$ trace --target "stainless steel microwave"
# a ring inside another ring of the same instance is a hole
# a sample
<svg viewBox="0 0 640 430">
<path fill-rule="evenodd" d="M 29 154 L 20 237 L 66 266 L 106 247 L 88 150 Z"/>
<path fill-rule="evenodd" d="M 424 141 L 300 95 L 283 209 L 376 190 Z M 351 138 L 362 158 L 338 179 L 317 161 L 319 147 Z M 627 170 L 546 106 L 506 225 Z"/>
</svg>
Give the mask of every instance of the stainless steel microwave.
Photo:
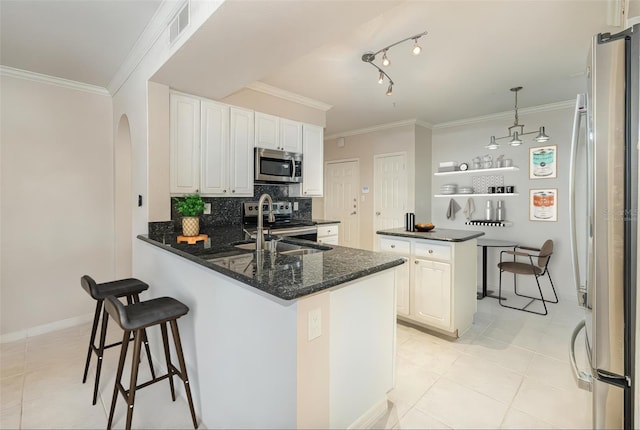
<svg viewBox="0 0 640 430">
<path fill-rule="evenodd" d="M 302 182 L 302 155 L 303 154 L 262 148 L 255 148 L 255 182 L 278 183 L 297 183 Z"/>
</svg>

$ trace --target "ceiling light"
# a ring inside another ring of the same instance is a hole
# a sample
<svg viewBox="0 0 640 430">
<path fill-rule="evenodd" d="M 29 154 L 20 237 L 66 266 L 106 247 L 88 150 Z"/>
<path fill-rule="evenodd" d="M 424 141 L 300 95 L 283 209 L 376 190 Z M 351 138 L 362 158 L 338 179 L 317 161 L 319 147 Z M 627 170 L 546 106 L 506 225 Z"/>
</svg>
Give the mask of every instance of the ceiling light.
<svg viewBox="0 0 640 430">
<path fill-rule="evenodd" d="M 492 135 L 490 143 L 484 148 L 490 149 L 496 149 L 500 146 L 494 141 L 509 138 L 509 142 L 511 146 L 518 146 L 523 143 L 522 136 L 529 135 L 537 132 L 524 132 L 524 124 L 519 124 L 518 109 L 518 93 L 523 87 L 520 86 L 509 89 L 515 93 L 515 115 L 514 124 L 510 127 L 508 127 L 509 134 L 506 136 L 496 138 Z M 545 132 L 545 127 L 540 125 L 537 135 L 534 140 L 541 143 L 550 140 L 550 138 Z"/>
<path fill-rule="evenodd" d="M 495 136 L 491 136 L 490 141 L 490 142 L 485 148 L 493 150 L 499 148 L 499 146 L 496 140 Z"/>
<path fill-rule="evenodd" d="M 383 54 L 382 65 L 384 66 L 388 66 L 390 65 L 390 61 L 387 56 L 386 51 L 386 49 Z"/>
<path fill-rule="evenodd" d="M 518 146 L 522 144 L 523 142 L 519 137 L 518 133 L 517 131 L 513 133 L 513 137 L 509 144 L 512 146 Z"/>
<path fill-rule="evenodd" d="M 537 137 L 535 139 L 537 142 L 542 143 L 547 141 L 551 138 L 545 133 L 545 127 L 543 126 L 542 125 L 539 129 L 539 133 Z"/>
<path fill-rule="evenodd" d="M 414 39 L 414 46 L 412 50 L 413 55 L 418 55 L 420 54 L 422 49 L 418 44 L 418 38 Z"/>
<path fill-rule="evenodd" d="M 414 55 L 420 54 L 422 49 L 418 44 L 418 39 L 427 34 L 427 31 L 421 33 L 399 41 L 379 50 L 375 52 L 366 52 L 361 56 L 362 61 L 370 64 L 378 70 L 380 74 L 379 76 L 378 83 L 382 84 L 385 76 L 389 80 L 390 84 L 386 95 L 392 95 L 392 90 L 393 82 L 387 73 L 382 70 L 379 66 L 374 63 L 376 57 L 379 53 L 383 53 L 382 62 L 383 66 L 390 66 L 390 61 L 387 55 L 387 51 L 391 48 L 399 44 L 409 40 L 414 40 L 414 46 L 412 51 Z"/>
</svg>

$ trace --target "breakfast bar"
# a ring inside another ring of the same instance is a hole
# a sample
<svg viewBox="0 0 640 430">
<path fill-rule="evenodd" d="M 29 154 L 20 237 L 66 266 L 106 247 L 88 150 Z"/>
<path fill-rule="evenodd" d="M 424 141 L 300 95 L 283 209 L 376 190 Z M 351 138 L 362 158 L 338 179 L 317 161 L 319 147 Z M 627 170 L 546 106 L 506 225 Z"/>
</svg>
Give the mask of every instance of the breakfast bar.
<svg viewBox="0 0 640 430">
<path fill-rule="evenodd" d="M 404 265 L 403 259 L 385 254 L 287 238 L 273 245 L 273 251 L 255 251 L 255 243 L 247 240 L 240 225 L 205 231 L 209 239 L 194 245 L 178 244 L 174 235 L 140 236 L 134 245 L 134 275 L 150 282 L 155 296 L 169 295 L 188 305 L 192 310 L 181 326 L 187 364 L 197 409 L 207 428 L 332 428 L 367 427 L 387 409 L 386 393 L 392 388 L 395 357 L 395 303 L 396 268 Z M 162 356 L 162 351 L 153 349 L 163 343 L 152 339 L 152 355 Z"/>
</svg>

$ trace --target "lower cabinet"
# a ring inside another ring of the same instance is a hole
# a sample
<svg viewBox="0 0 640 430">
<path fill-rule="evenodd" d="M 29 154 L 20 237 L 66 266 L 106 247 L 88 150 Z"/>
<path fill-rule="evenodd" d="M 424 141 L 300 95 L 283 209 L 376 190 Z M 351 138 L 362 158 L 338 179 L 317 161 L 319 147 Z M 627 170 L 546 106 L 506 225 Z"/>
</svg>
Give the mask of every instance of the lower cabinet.
<svg viewBox="0 0 640 430">
<path fill-rule="evenodd" d="M 317 242 L 328 245 L 332 244 L 335 245 L 339 245 L 339 224 L 325 224 L 317 226 Z"/>
<path fill-rule="evenodd" d="M 476 310 L 477 270 L 477 252 L 475 239 L 463 242 L 451 242 L 378 235 L 378 246 L 380 251 L 402 255 L 408 262 L 397 269 L 397 312 L 398 318 L 451 336 L 458 337 L 471 327 Z"/>
</svg>

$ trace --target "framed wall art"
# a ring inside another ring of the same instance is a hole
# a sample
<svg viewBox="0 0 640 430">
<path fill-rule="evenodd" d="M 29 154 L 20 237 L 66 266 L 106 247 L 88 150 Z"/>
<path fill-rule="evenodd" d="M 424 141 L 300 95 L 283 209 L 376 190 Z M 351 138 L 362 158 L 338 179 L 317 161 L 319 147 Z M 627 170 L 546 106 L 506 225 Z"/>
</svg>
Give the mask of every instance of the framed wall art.
<svg viewBox="0 0 640 430">
<path fill-rule="evenodd" d="M 556 187 L 551 189 L 529 189 L 529 220 L 534 221 L 545 221 L 552 222 L 557 221 L 558 211 L 558 191 Z"/>
<path fill-rule="evenodd" d="M 550 146 L 536 147 L 529 148 L 529 179 L 542 179 L 557 178 L 557 145 L 548 145 Z"/>
</svg>

